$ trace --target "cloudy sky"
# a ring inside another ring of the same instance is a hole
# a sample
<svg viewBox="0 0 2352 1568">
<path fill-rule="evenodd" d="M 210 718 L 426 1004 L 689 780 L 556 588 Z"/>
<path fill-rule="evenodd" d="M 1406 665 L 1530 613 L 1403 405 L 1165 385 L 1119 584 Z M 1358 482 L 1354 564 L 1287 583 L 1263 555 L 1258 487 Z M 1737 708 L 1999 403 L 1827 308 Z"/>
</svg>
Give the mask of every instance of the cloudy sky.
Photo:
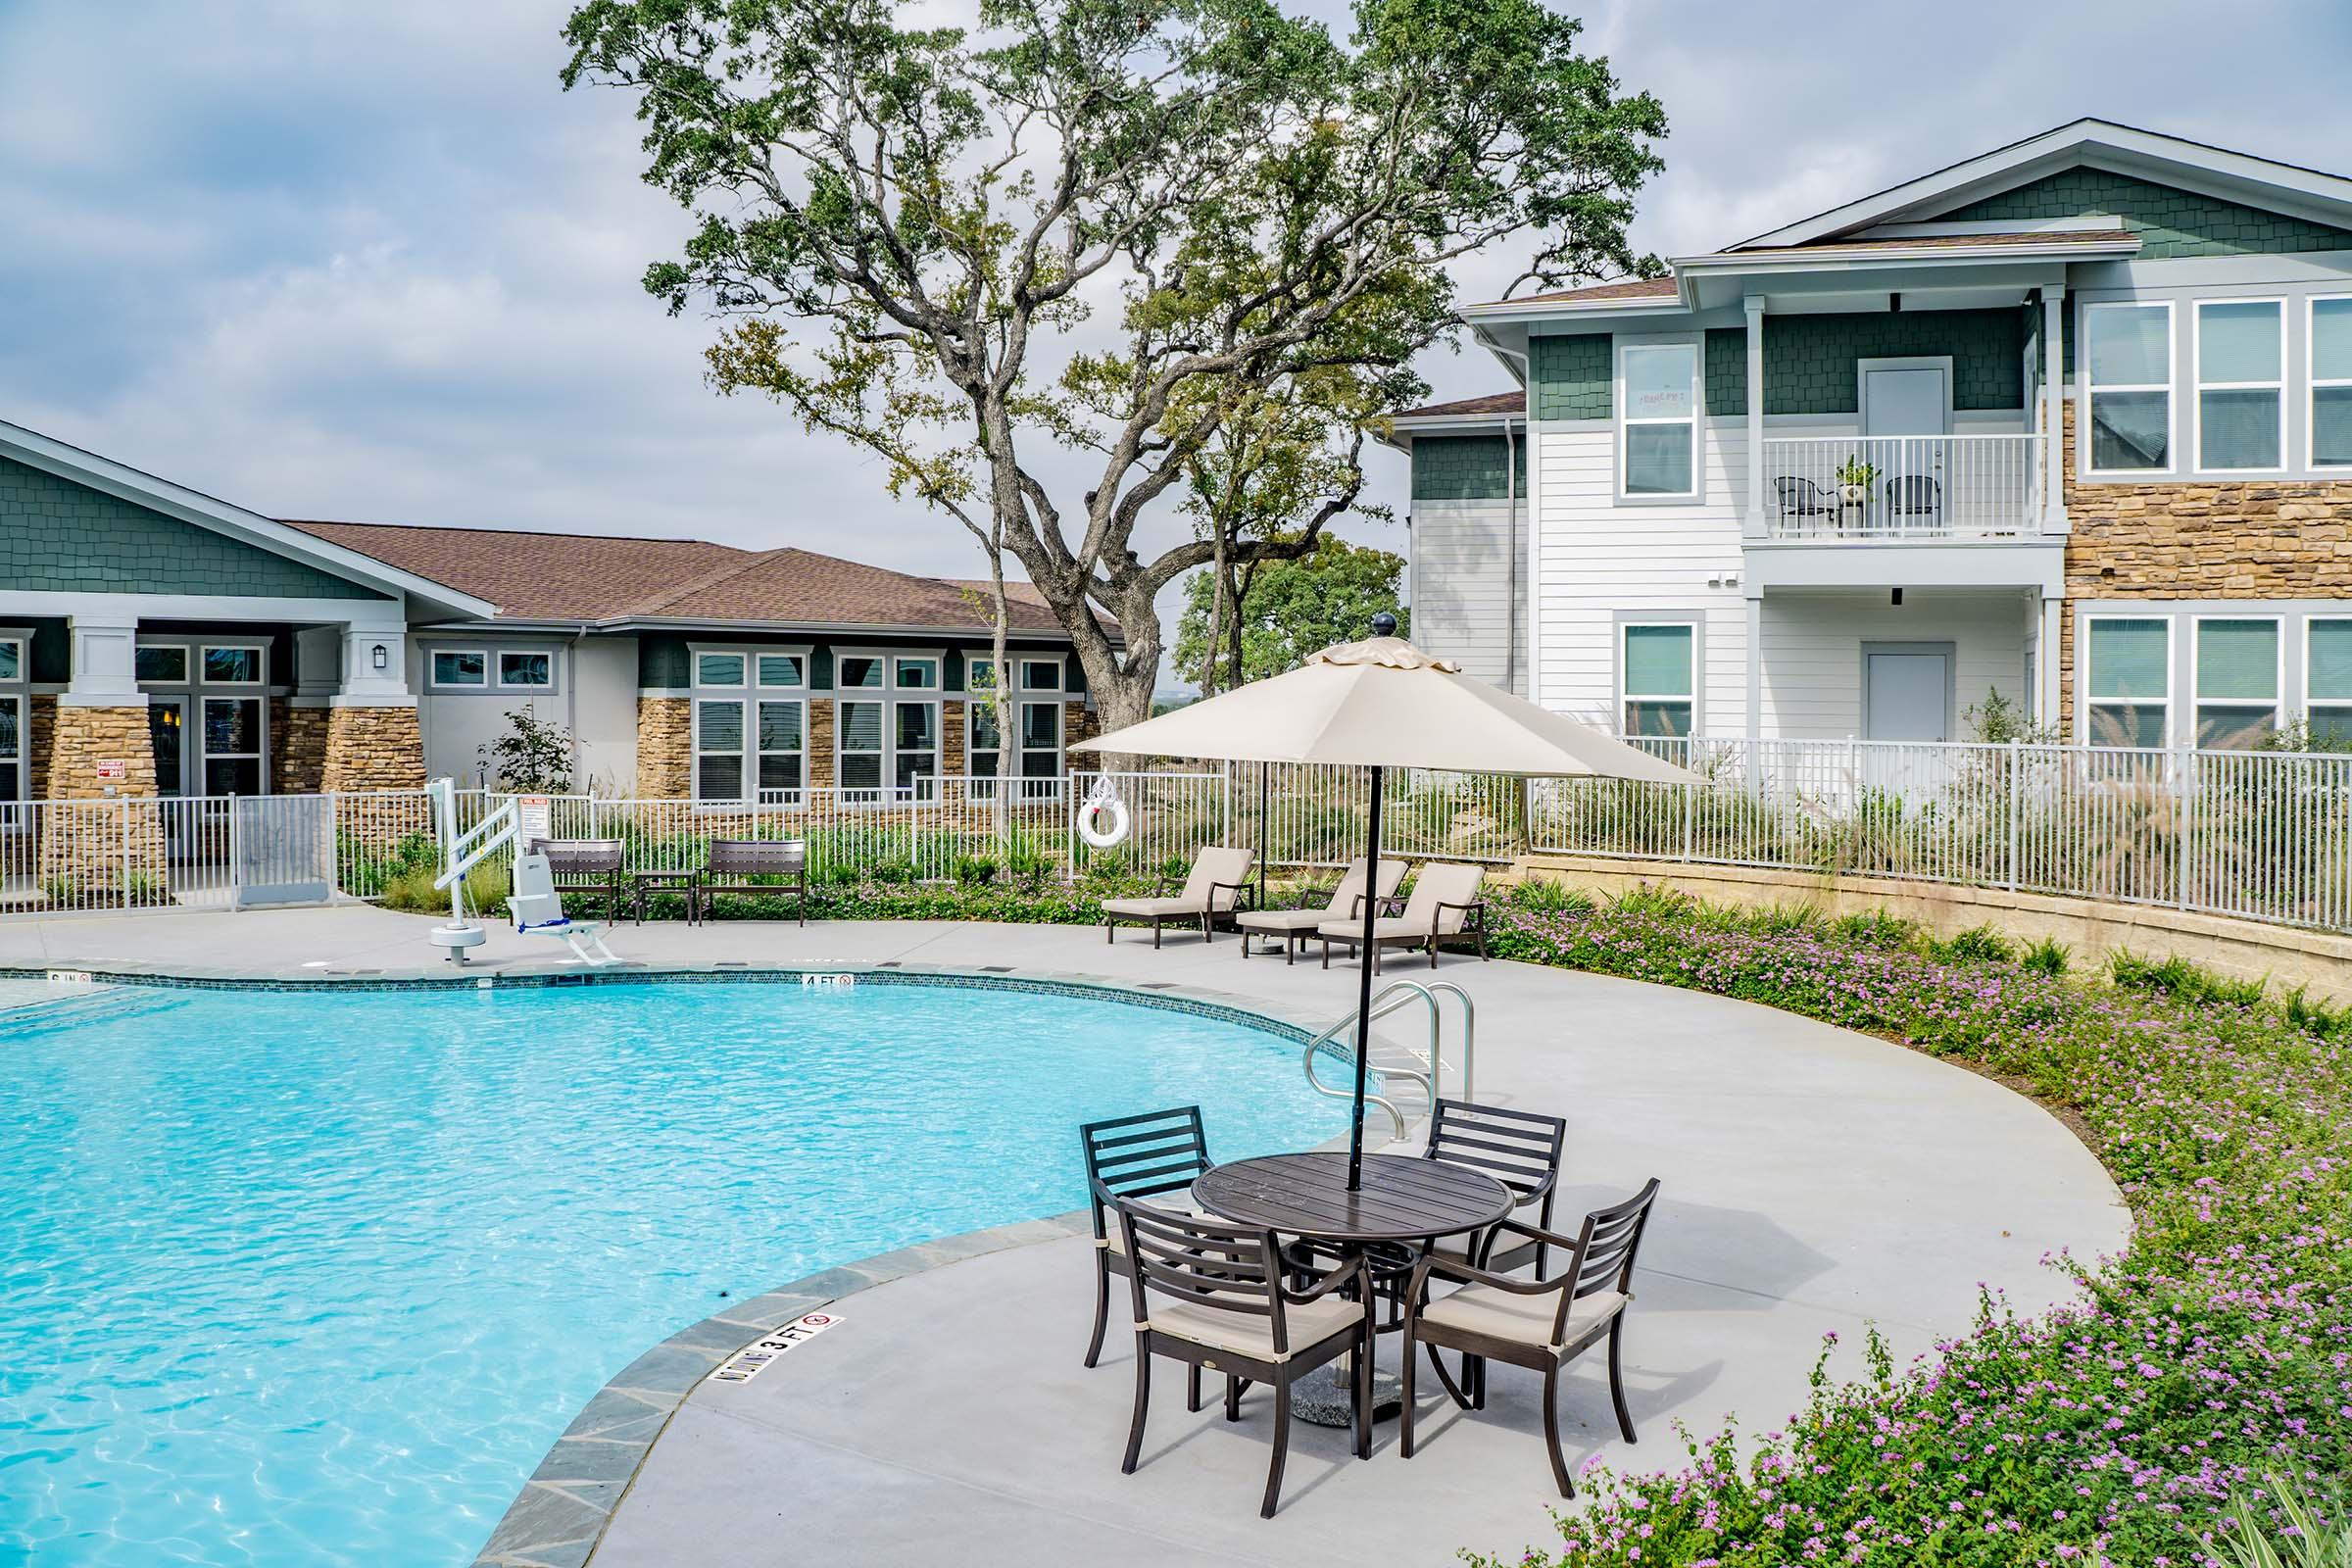
<svg viewBox="0 0 2352 1568">
<path fill-rule="evenodd" d="M 978 556 L 959 529 L 882 495 L 875 469 L 761 402 L 716 399 L 701 381 L 708 322 L 668 317 L 637 284 L 646 262 L 674 252 L 685 215 L 641 183 L 631 100 L 614 91 L 560 92 L 562 0 L 0 0 L 0 416 L 275 515 L 699 535 L 756 547 L 790 543 L 914 570 L 974 574 Z M 1588 7 L 1589 38 L 1627 82 L 1658 93 L 1672 122 L 1667 172 L 1645 196 L 1636 243 L 1668 255 L 1711 247 L 2087 113 L 2336 171 L 2352 170 L 2352 6 L 2337 0 L 2222 5 L 1998 0 L 1925 6 L 1898 0 L 1649 0 Z M 1434 355 L 1424 373 L 1444 397 L 1497 389 L 1501 372 L 1481 354 Z M 1465 271 L 1470 298 L 1512 275 L 1511 257 Z M 1381 457 L 1383 500 L 1400 497 L 1402 460 Z"/>
</svg>

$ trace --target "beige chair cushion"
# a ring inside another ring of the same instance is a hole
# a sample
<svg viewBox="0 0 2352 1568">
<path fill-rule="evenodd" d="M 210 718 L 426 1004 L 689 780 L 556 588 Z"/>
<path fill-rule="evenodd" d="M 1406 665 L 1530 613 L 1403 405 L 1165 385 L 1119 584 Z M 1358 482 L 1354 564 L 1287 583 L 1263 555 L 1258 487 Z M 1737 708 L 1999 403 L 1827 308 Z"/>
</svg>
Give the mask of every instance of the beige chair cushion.
<svg viewBox="0 0 2352 1568">
<path fill-rule="evenodd" d="M 1290 1350 L 1277 1356 L 1272 1342 L 1270 1318 L 1182 1301 L 1155 1293 L 1152 1297 L 1148 1326 L 1155 1332 L 1200 1346 L 1264 1361 L 1285 1360 L 1362 1324 L 1364 1310 L 1359 1304 L 1329 1297 L 1302 1304 L 1285 1304 L 1285 1320 Z"/>
<path fill-rule="evenodd" d="M 1556 1353 L 1621 1312 L 1631 1298 L 1613 1291 L 1595 1293 L 1573 1301 L 1563 1342 L 1551 1341 L 1553 1319 L 1560 1301 L 1557 1293 L 1520 1295 L 1474 1283 L 1433 1301 L 1420 1312 L 1421 1319 L 1431 1324 L 1531 1347 L 1549 1346 Z"/>
<path fill-rule="evenodd" d="M 1329 917 L 1326 911 L 1319 909 L 1287 909 L 1243 912 L 1235 917 L 1236 926 L 1248 931 L 1285 934 L 1314 930 Z"/>
<path fill-rule="evenodd" d="M 1374 921 L 1374 939 L 1381 942 L 1401 940 L 1424 941 L 1431 935 L 1430 926 L 1426 917 L 1417 924 L 1404 917 L 1382 917 Z M 1326 916 L 1316 928 L 1319 935 L 1336 940 L 1361 941 L 1362 923 L 1356 920 L 1334 920 Z"/>
<path fill-rule="evenodd" d="M 1196 917 L 1204 912 L 1203 902 L 1191 901 L 1181 895 L 1177 896 L 1109 899 L 1102 901 L 1101 906 L 1104 912 L 1138 918 L 1161 917 L 1166 918 Z"/>
</svg>

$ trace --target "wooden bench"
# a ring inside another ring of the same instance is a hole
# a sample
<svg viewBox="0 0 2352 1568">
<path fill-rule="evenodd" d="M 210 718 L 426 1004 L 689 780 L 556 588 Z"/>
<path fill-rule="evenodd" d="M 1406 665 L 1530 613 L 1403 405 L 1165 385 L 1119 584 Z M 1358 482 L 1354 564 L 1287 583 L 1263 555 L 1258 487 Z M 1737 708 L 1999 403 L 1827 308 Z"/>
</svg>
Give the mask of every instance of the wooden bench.
<svg viewBox="0 0 2352 1568">
<path fill-rule="evenodd" d="M 711 839 L 706 869 L 690 893 L 690 918 L 700 920 L 709 910 L 714 894 L 724 892 L 763 892 L 788 885 L 794 888 L 800 924 L 805 925 L 808 882 L 808 848 L 806 839 L 762 840 Z"/>
</svg>

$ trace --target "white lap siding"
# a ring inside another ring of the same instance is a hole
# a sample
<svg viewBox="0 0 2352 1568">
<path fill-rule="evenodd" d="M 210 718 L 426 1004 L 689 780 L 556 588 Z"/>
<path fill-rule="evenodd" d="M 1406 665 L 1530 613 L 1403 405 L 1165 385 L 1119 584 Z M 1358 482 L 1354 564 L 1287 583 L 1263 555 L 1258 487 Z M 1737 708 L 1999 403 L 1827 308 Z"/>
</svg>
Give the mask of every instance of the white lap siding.
<svg viewBox="0 0 2352 1568">
<path fill-rule="evenodd" d="M 1894 607 L 1889 590 L 1773 591 L 1763 599 L 1763 735 L 1796 739 L 1841 739 L 1863 735 L 1861 689 L 1864 643 L 1947 643 L 1954 646 L 1953 740 L 1969 737 L 1965 710 L 1982 703 L 1988 689 L 2021 706 L 2025 697 L 2027 604 L 2023 594 L 1984 590 L 1912 589 L 1905 591 L 1903 606 Z"/>
<path fill-rule="evenodd" d="M 1424 650 L 1461 663 L 1466 673 L 1524 695 L 1526 688 L 1524 626 L 1516 607 L 1525 600 L 1526 534 L 1523 503 L 1513 527 L 1513 509 L 1506 501 L 1422 501 L 1412 506 L 1412 638 Z"/>
<path fill-rule="evenodd" d="M 1613 433 L 1607 424 L 1539 424 L 1535 452 L 1541 468 L 1533 488 L 1542 517 L 1536 607 L 1543 704 L 1588 722 L 1615 725 L 1618 626 L 1630 617 L 1693 618 L 1702 623 L 1699 725 L 1713 734 L 1739 734 L 1744 728 L 1745 611 L 1736 580 L 1741 566 L 1740 508 L 1746 480 L 1744 427 L 1738 421 L 1716 420 L 1701 440 L 1701 491 L 1695 503 L 1623 505 L 1617 501 Z"/>
</svg>

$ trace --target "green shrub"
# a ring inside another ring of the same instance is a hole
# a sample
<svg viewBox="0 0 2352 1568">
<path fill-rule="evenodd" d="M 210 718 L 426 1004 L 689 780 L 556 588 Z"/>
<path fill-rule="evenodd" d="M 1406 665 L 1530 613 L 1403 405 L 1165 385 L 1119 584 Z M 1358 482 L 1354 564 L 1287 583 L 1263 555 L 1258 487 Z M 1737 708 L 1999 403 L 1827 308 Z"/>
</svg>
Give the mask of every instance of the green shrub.
<svg viewBox="0 0 2352 1568">
<path fill-rule="evenodd" d="M 1923 932 L 1915 923 L 1884 910 L 1874 910 L 1867 913 L 1848 914 L 1835 921 L 1830 928 L 1832 935 L 1839 940 L 1889 950 L 1911 949 L 1919 945 Z"/>
<path fill-rule="evenodd" d="M 2175 955 L 2160 961 L 2120 949 L 2109 957 L 2110 976 L 2123 989 L 2164 993 L 2185 1003 L 2259 1007 L 2265 1002 L 2268 989 L 2266 981 L 2228 979 Z"/>
<path fill-rule="evenodd" d="M 2028 970 L 2055 978 L 2064 975 L 2070 966 L 2071 951 L 2067 946 L 2045 936 L 2025 950 L 2018 961 Z"/>
<path fill-rule="evenodd" d="M 2282 1011 L 2289 1023 L 2320 1039 L 2352 1038 L 2352 1004 L 2342 1007 L 2330 1007 L 2323 1004 L 2311 1002 L 2307 996 L 2307 985 L 2297 985 L 2285 995 L 2281 1004 Z"/>
<path fill-rule="evenodd" d="M 2015 944 L 1987 925 L 1979 925 L 1940 942 L 1930 942 L 1930 950 L 1938 956 L 1950 961 L 1973 962 L 2011 962 L 2017 957 Z"/>
<path fill-rule="evenodd" d="M 965 855 L 956 858 L 953 865 L 953 877 L 958 884 L 969 887 L 983 885 L 993 881 L 999 870 L 998 862 L 989 857 Z"/>
<path fill-rule="evenodd" d="M 1530 876 L 1509 892 L 1507 900 L 1511 906 L 1524 910 L 1545 912 L 1589 912 L 1595 906 L 1592 895 L 1582 890 L 1572 889 L 1558 879 Z"/>
<path fill-rule="evenodd" d="M 2341 1495 L 2328 1498 L 2325 1518 L 2301 1483 L 2267 1472 L 2264 1480 L 2275 1507 L 2265 1507 L 2242 1489 L 2232 1490 L 2228 1532 L 2221 1537 L 2220 1546 L 2230 1568 L 2352 1568 L 2352 1509 Z"/>
</svg>

